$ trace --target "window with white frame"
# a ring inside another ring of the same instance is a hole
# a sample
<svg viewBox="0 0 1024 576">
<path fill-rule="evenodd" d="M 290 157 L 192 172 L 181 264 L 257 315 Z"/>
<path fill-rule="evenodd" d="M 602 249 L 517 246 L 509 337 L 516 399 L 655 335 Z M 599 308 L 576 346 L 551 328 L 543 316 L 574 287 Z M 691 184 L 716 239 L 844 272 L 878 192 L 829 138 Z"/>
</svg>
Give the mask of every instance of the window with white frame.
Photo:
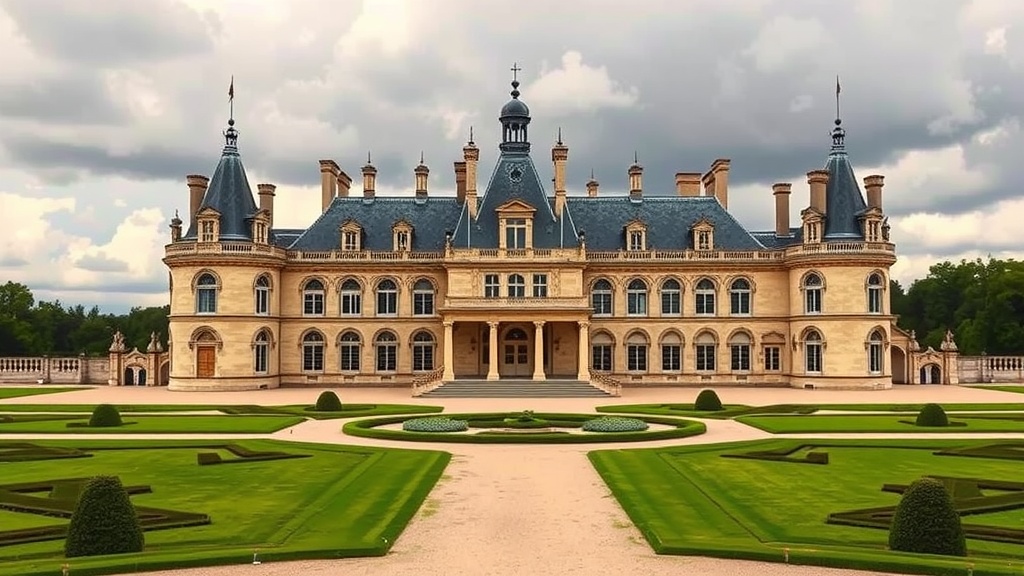
<svg viewBox="0 0 1024 576">
<path fill-rule="evenodd" d="M 879 314 L 883 313 L 883 303 L 884 285 L 882 276 L 877 273 L 872 273 L 868 279 L 867 292 L 868 308 L 868 312 L 872 314 Z"/>
<path fill-rule="evenodd" d="M 375 346 L 376 372 L 395 372 L 397 368 L 397 362 L 398 340 L 396 335 L 390 331 L 384 331 L 377 335 L 374 344 Z"/>
<path fill-rule="evenodd" d="M 196 312 L 199 314 L 215 314 L 217 311 L 218 284 L 216 279 L 211 273 L 202 273 L 196 281 Z"/>
<path fill-rule="evenodd" d="M 342 251 L 358 251 L 360 244 L 360 233 L 358 229 L 344 229 L 342 232 Z"/>
<path fill-rule="evenodd" d="M 361 340 L 359 334 L 351 330 L 343 333 L 339 339 L 340 365 L 340 370 L 344 372 L 357 372 L 360 370 Z"/>
<path fill-rule="evenodd" d="M 695 302 L 695 311 L 698 316 L 715 316 L 715 285 L 710 279 L 704 278 L 697 283 L 694 290 Z"/>
<path fill-rule="evenodd" d="M 591 368 L 596 371 L 609 372 L 613 370 L 613 355 L 614 343 L 610 335 L 604 332 L 598 332 L 591 337 Z"/>
<path fill-rule="evenodd" d="M 260 244 L 267 244 L 268 238 L 268 229 L 267 224 L 261 221 L 255 221 L 253 225 L 253 238 L 255 243 Z"/>
<path fill-rule="evenodd" d="M 822 372 L 823 360 L 823 344 L 821 335 L 816 330 L 811 330 L 806 333 L 804 340 L 805 372 L 811 374 L 819 374 Z"/>
<path fill-rule="evenodd" d="M 879 330 L 873 330 L 869 337 L 868 346 L 868 361 L 870 374 L 875 375 L 879 375 L 883 373 L 884 369 L 884 358 L 883 354 L 884 346 L 884 334 Z"/>
<path fill-rule="evenodd" d="M 646 283 L 640 279 L 634 279 L 627 285 L 627 314 L 631 316 L 647 316 L 647 297 L 648 295 Z"/>
<path fill-rule="evenodd" d="M 486 274 L 484 280 L 484 296 L 487 298 L 500 298 L 500 280 L 498 274 Z"/>
<path fill-rule="evenodd" d="M 749 372 L 751 368 L 751 339 L 749 335 L 743 332 L 738 332 L 731 337 L 729 341 L 730 353 L 730 369 L 734 372 Z"/>
<path fill-rule="evenodd" d="M 648 341 L 646 336 L 639 332 L 634 332 L 628 336 L 626 342 L 627 364 L 627 370 L 637 372 L 646 372 L 648 369 Z"/>
<path fill-rule="evenodd" d="M 302 347 L 302 368 L 304 372 L 322 372 L 324 369 L 324 340 L 323 335 L 315 331 L 307 333 L 303 338 Z"/>
<path fill-rule="evenodd" d="M 662 283 L 661 290 L 661 316 L 681 316 L 681 286 L 678 280 L 672 279 L 667 279 Z"/>
<path fill-rule="evenodd" d="M 717 342 L 713 334 L 707 332 L 703 332 L 695 337 L 696 366 L 696 370 L 702 372 L 714 372 L 717 368 L 716 356 Z"/>
<path fill-rule="evenodd" d="M 358 281 L 350 278 L 343 282 L 340 289 L 340 314 L 343 316 L 360 316 L 362 311 L 362 288 Z"/>
<path fill-rule="evenodd" d="M 510 274 L 508 277 L 507 294 L 509 298 L 525 298 L 525 278 L 520 274 Z"/>
<path fill-rule="evenodd" d="M 526 240 L 527 234 L 527 219 L 523 218 L 505 218 L 505 249 L 523 249 L 527 248 L 527 244 Z"/>
<path fill-rule="evenodd" d="M 267 275 L 263 274 L 256 279 L 254 293 L 255 315 L 269 315 L 270 311 L 270 281 Z"/>
<path fill-rule="evenodd" d="M 780 346 L 766 346 L 763 348 L 764 352 L 764 369 L 768 372 L 776 372 L 781 371 L 781 352 L 782 350 Z"/>
<path fill-rule="evenodd" d="M 395 249 L 398 251 L 408 251 L 410 248 L 410 235 L 409 231 L 405 230 L 397 230 L 395 233 Z"/>
<path fill-rule="evenodd" d="M 682 348 L 682 340 L 678 333 L 670 332 L 662 337 L 661 346 L 662 372 L 680 372 L 682 369 L 682 362 L 681 358 Z"/>
<path fill-rule="evenodd" d="M 434 315 L 434 298 L 435 294 L 433 285 L 428 279 L 420 279 L 414 284 L 413 291 L 413 314 L 417 316 L 430 316 Z"/>
<path fill-rule="evenodd" d="M 429 371 L 434 369 L 434 363 L 435 341 L 433 335 L 426 331 L 419 331 L 413 337 L 412 347 L 413 361 L 413 371 Z"/>
<path fill-rule="evenodd" d="M 261 330 L 256 336 L 253 349 L 254 353 L 254 372 L 257 374 L 265 374 L 269 372 L 269 355 L 270 339 L 265 329 Z"/>
<path fill-rule="evenodd" d="M 533 298 L 546 298 L 548 295 L 548 278 L 546 273 L 535 273 L 532 278 L 533 280 Z"/>
<path fill-rule="evenodd" d="M 317 279 L 309 279 L 303 287 L 303 316 L 323 316 L 325 312 L 325 288 L 323 283 Z"/>
<path fill-rule="evenodd" d="M 611 283 L 605 279 L 600 279 L 595 282 L 592 289 L 591 296 L 593 312 L 594 316 L 609 316 L 613 315 L 613 293 Z"/>
<path fill-rule="evenodd" d="M 200 221 L 200 227 L 199 242 L 213 242 L 217 240 L 216 225 L 216 221 L 211 219 L 208 219 Z"/>
<path fill-rule="evenodd" d="M 736 315 L 743 316 L 751 314 L 751 286 L 750 281 L 740 278 L 733 281 L 730 287 L 730 311 L 731 315 Z"/>
<path fill-rule="evenodd" d="M 823 282 L 821 276 L 815 273 L 810 273 L 805 276 L 803 285 L 804 295 L 804 314 L 820 314 L 822 310 Z"/>
<path fill-rule="evenodd" d="M 707 251 L 712 249 L 712 241 L 711 232 L 708 230 L 700 230 L 696 231 L 697 238 L 696 249 L 700 251 Z"/>
<path fill-rule="evenodd" d="M 645 234 L 643 230 L 639 229 L 635 229 L 628 232 L 628 251 L 641 251 L 645 250 Z"/>
<path fill-rule="evenodd" d="M 397 316 L 398 312 L 398 288 L 396 283 L 390 279 L 383 279 L 378 284 L 376 288 L 376 316 Z"/>
</svg>

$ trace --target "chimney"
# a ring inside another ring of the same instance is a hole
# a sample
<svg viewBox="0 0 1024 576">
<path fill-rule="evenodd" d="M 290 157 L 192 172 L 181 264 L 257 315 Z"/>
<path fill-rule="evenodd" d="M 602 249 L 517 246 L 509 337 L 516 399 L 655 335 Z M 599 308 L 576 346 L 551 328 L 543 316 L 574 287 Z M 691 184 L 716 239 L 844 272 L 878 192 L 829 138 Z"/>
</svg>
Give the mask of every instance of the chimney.
<svg viewBox="0 0 1024 576">
<path fill-rule="evenodd" d="M 349 197 L 352 180 L 344 171 L 339 170 L 336 178 L 337 194 L 337 198 L 345 198 Z"/>
<path fill-rule="evenodd" d="M 807 178 L 810 189 L 810 206 L 820 213 L 827 214 L 826 195 L 826 188 L 829 178 L 829 171 L 822 169 L 811 171 L 807 173 Z"/>
<path fill-rule="evenodd" d="M 321 174 L 322 196 L 322 212 L 326 212 L 336 193 L 337 189 L 337 180 L 340 169 L 336 162 L 328 159 L 319 161 Z"/>
<path fill-rule="evenodd" d="M 270 227 L 272 230 L 273 224 L 274 199 L 276 188 L 275 184 L 263 183 L 257 185 L 259 200 L 259 208 L 268 212 L 270 216 Z"/>
<path fill-rule="evenodd" d="M 882 209 L 882 191 L 884 184 L 884 176 L 880 175 L 870 175 L 864 178 L 864 183 L 867 195 L 867 202 L 868 208 L 873 208 Z"/>
<path fill-rule="evenodd" d="M 599 183 L 595 178 L 592 170 L 590 178 L 586 183 L 587 197 L 598 197 Z"/>
<path fill-rule="evenodd" d="M 709 170 L 703 177 L 703 181 L 705 188 L 705 195 L 716 197 L 723 208 L 728 208 L 728 178 L 731 161 L 728 159 L 716 159 L 712 164 Z"/>
<path fill-rule="evenodd" d="M 683 197 L 693 197 L 700 196 L 701 186 L 701 173 L 690 173 L 680 172 L 676 174 L 676 187 L 677 195 Z"/>
<path fill-rule="evenodd" d="M 421 151 L 421 156 L 420 163 L 414 168 L 415 182 L 415 198 L 419 201 L 425 201 L 428 196 L 428 183 L 429 169 L 424 163 L 423 153 Z"/>
<path fill-rule="evenodd" d="M 375 185 L 377 170 L 372 164 L 371 157 L 368 152 L 367 163 L 361 169 L 363 177 L 363 191 L 364 197 L 374 197 L 375 193 Z"/>
<path fill-rule="evenodd" d="M 791 236 L 790 225 L 790 199 L 792 183 L 777 183 L 772 186 L 773 195 L 775 199 L 775 233 L 776 237 L 787 237 Z"/>
<path fill-rule="evenodd" d="M 568 147 L 562 142 L 561 131 L 559 127 L 557 143 L 552 148 L 551 153 L 554 169 L 555 208 L 554 209 L 556 217 L 561 218 L 566 201 L 566 164 L 568 157 Z"/>
<path fill-rule="evenodd" d="M 460 206 L 466 201 L 466 171 L 467 163 L 464 161 L 455 161 L 454 165 L 456 188 L 456 196 L 457 202 Z"/>
<path fill-rule="evenodd" d="M 642 181 L 643 167 L 638 162 L 638 158 L 635 152 L 634 157 L 634 162 L 628 169 L 630 191 L 629 189 L 629 196 L 632 201 L 640 201 L 642 198 Z"/>
<path fill-rule="evenodd" d="M 206 192 L 209 180 L 206 176 L 198 175 L 188 175 L 186 178 L 190 194 L 190 224 L 195 225 L 196 215 L 198 211 Z"/>
<path fill-rule="evenodd" d="M 474 220 L 477 218 L 478 199 L 477 194 L 477 164 L 479 160 L 479 150 L 473 141 L 473 131 L 471 126 L 470 133 L 470 138 L 466 146 L 463 147 L 464 159 L 466 166 L 466 201 L 469 217 Z"/>
</svg>

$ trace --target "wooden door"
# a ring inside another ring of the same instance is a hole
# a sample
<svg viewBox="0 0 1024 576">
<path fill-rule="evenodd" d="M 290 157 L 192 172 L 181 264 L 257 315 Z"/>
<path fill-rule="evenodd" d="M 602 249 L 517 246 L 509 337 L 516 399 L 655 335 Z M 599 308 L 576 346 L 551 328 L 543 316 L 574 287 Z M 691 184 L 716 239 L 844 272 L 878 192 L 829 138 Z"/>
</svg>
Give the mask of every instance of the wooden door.
<svg viewBox="0 0 1024 576">
<path fill-rule="evenodd" d="M 197 348 L 197 365 L 196 376 L 202 378 L 209 378 L 214 376 L 216 361 L 215 347 L 202 346 Z"/>
</svg>

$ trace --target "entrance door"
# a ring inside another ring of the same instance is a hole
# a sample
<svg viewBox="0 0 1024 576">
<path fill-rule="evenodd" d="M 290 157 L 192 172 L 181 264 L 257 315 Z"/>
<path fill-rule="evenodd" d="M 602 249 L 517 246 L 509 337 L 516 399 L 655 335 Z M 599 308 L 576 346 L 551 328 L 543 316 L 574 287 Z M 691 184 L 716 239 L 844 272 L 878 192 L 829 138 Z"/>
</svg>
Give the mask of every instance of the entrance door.
<svg viewBox="0 0 1024 576">
<path fill-rule="evenodd" d="M 502 354 L 500 375 L 508 377 L 528 377 L 532 375 L 532 368 L 530 364 L 530 350 L 528 337 L 525 331 L 519 328 L 512 328 L 505 335 L 502 345 Z"/>
<path fill-rule="evenodd" d="M 215 368 L 215 347 L 202 346 L 197 348 L 197 363 L 196 376 L 202 378 L 210 378 L 214 376 Z"/>
</svg>

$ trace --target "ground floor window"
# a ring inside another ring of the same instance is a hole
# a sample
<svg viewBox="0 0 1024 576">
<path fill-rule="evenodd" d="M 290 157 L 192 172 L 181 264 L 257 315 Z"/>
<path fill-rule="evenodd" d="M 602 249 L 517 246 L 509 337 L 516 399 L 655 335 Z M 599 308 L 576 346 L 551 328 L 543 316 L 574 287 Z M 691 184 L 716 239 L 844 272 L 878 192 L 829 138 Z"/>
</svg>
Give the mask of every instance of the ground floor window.
<svg viewBox="0 0 1024 576">
<path fill-rule="evenodd" d="M 322 372 L 324 368 L 324 340 L 322 335 L 317 332 L 309 332 L 303 339 L 303 345 L 302 349 L 303 353 L 302 360 L 303 371 L 310 372 Z"/>
<path fill-rule="evenodd" d="M 613 365 L 612 350 L 612 346 L 607 344 L 596 344 L 592 346 L 591 354 L 592 362 L 592 368 L 597 371 L 604 371 L 611 372 Z"/>
<path fill-rule="evenodd" d="M 413 371 L 429 371 L 434 369 L 434 359 L 435 343 L 433 337 L 430 333 L 423 331 L 416 334 L 413 338 L 412 355 L 413 353 Z"/>
<path fill-rule="evenodd" d="M 647 371 L 647 356 L 648 348 L 646 344 L 629 344 L 627 347 L 627 370 L 632 371 Z"/>
<path fill-rule="evenodd" d="M 730 363 L 732 371 L 750 371 L 750 348 L 749 344 L 734 344 L 730 346 L 731 356 Z"/>
<path fill-rule="evenodd" d="M 377 337 L 375 341 L 376 371 L 381 372 L 395 372 L 397 369 L 397 337 L 391 332 L 382 332 Z"/>
<path fill-rule="evenodd" d="M 668 372 L 676 372 L 681 371 L 681 346 L 677 344 L 666 344 L 662 346 L 662 370 Z"/>
<path fill-rule="evenodd" d="M 340 371 L 346 371 L 357 372 L 360 368 L 360 356 L 361 348 L 359 335 L 354 332 L 347 332 L 341 336 L 340 347 Z"/>
<path fill-rule="evenodd" d="M 699 371 L 713 371 L 716 369 L 715 346 L 714 344 L 698 344 L 696 348 L 696 369 Z"/>
<path fill-rule="evenodd" d="M 766 346 L 764 349 L 764 367 L 765 371 L 781 371 L 781 347 L 775 346 Z"/>
</svg>

